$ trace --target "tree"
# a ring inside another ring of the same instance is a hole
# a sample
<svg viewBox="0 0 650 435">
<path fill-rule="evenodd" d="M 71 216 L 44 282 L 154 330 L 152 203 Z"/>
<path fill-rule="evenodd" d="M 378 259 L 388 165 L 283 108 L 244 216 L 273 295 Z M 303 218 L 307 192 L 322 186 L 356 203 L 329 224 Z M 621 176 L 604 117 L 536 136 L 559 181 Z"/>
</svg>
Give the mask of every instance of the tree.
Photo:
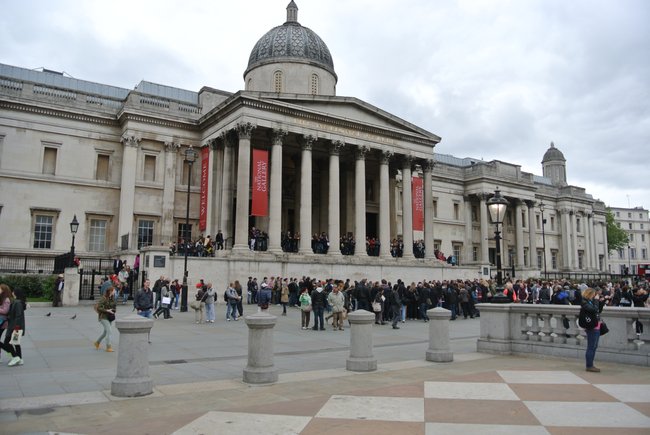
<svg viewBox="0 0 650 435">
<path fill-rule="evenodd" d="M 627 233 L 620 227 L 620 223 L 615 222 L 614 216 L 611 210 L 608 207 L 606 215 L 607 235 L 607 240 L 608 248 L 609 252 L 623 248 L 627 246 L 629 241 Z"/>
</svg>

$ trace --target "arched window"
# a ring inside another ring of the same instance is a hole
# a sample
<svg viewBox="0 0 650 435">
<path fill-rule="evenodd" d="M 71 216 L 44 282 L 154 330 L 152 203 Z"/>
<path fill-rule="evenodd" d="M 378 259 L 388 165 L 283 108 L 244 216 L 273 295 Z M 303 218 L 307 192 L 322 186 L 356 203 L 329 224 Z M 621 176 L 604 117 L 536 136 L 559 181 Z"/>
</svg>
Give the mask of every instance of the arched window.
<svg viewBox="0 0 650 435">
<path fill-rule="evenodd" d="M 282 71 L 275 71 L 274 74 L 274 91 L 278 93 L 281 93 L 283 89 L 282 83 L 283 79 Z"/>
<path fill-rule="evenodd" d="M 311 94 L 316 96 L 319 92 L 319 78 L 317 74 L 312 74 L 311 77 Z"/>
</svg>

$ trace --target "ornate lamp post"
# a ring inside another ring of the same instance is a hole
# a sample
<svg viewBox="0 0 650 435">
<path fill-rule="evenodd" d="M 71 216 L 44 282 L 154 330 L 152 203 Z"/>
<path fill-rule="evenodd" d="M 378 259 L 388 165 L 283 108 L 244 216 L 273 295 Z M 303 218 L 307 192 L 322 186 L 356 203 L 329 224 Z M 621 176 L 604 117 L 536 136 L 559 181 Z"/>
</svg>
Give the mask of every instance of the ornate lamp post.
<svg viewBox="0 0 650 435">
<path fill-rule="evenodd" d="M 496 289 L 497 293 L 492 299 L 493 302 L 498 303 L 507 303 L 508 299 L 503 294 L 502 264 L 501 259 L 501 233 L 499 229 L 499 225 L 502 224 L 508 204 L 508 202 L 501 194 L 498 188 L 497 188 L 493 197 L 492 197 L 487 201 L 487 205 L 492 221 L 496 226 L 495 232 L 496 252 L 496 261 L 497 273 L 496 277 L 497 285 Z"/>
<path fill-rule="evenodd" d="M 545 205 L 542 201 L 539 206 L 539 207 L 541 214 L 542 225 L 543 247 L 543 257 L 544 275 L 544 279 L 547 279 L 547 264 L 546 257 L 545 236 L 545 228 L 546 220 L 544 216 L 545 206 Z"/>
<path fill-rule="evenodd" d="M 185 162 L 187 162 L 189 166 L 188 171 L 187 190 L 186 218 L 184 239 L 188 237 L 189 221 L 190 195 L 191 179 L 192 168 L 198 154 L 191 146 L 185 151 Z M 188 255 L 188 241 L 185 239 L 184 254 L 184 269 L 181 299 L 181 312 L 187 312 L 188 308 L 187 304 L 188 296 L 188 287 L 187 283 L 188 273 L 187 267 Z"/>
<path fill-rule="evenodd" d="M 72 242 L 70 252 L 70 262 L 69 266 L 71 267 L 74 265 L 75 251 L 75 236 L 77 232 L 79 227 L 79 223 L 77 219 L 75 214 L 72 221 L 70 223 L 70 228 L 72 235 Z"/>
</svg>

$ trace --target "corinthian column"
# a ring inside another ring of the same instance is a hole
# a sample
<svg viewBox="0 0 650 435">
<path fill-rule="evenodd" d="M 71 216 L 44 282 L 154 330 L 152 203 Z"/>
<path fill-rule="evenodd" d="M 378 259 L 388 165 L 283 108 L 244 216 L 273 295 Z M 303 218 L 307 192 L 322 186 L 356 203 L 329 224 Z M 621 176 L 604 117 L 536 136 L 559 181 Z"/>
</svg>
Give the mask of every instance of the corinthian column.
<svg viewBox="0 0 650 435">
<path fill-rule="evenodd" d="M 527 200 L 526 204 L 528 208 L 528 217 L 529 239 L 529 266 L 536 269 L 538 268 L 537 259 L 536 231 L 535 208 L 535 201 Z"/>
<path fill-rule="evenodd" d="M 414 258 L 413 249 L 413 232 L 412 227 L 413 223 L 412 208 L 412 176 L 411 167 L 414 160 L 409 156 L 405 156 L 403 160 L 402 175 L 403 204 L 402 205 L 403 248 L 403 258 Z"/>
<path fill-rule="evenodd" d="M 250 123 L 241 123 L 236 125 L 239 138 L 238 164 L 237 171 L 237 191 L 236 214 L 235 239 L 233 249 L 235 251 L 241 251 L 248 250 L 248 229 L 249 207 L 250 172 L 251 150 L 251 137 L 255 126 Z"/>
<path fill-rule="evenodd" d="M 120 240 L 122 235 L 129 235 L 129 248 L 131 248 L 131 240 L 135 239 L 130 235 L 133 230 L 134 208 L 136 176 L 137 151 L 141 139 L 135 136 L 129 136 L 125 135 L 120 139 L 124 146 L 123 151 L 120 191 L 120 200 L 118 230 L 116 246 L 120 246 Z"/>
<path fill-rule="evenodd" d="M 311 245 L 312 227 L 312 149 L 314 142 L 318 139 L 314 136 L 304 136 L 302 139 L 302 148 L 300 190 L 300 241 L 299 252 L 302 254 L 312 253 Z"/>
<path fill-rule="evenodd" d="M 423 165 L 424 177 L 424 221 L 425 258 L 434 258 L 434 244 L 433 203 L 432 180 L 432 175 L 435 164 L 435 160 L 426 160 Z"/>
<path fill-rule="evenodd" d="M 515 200 L 515 220 L 516 242 L 516 258 L 517 268 L 524 268 L 524 245 L 522 207 L 522 200 Z"/>
<path fill-rule="evenodd" d="M 329 160 L 329 181 L 328 204 L 328 233 L 330 244 L 328 251 L 328 255 L 341 255 L 339 242 L 340 238 L 340 175 L 339 177 L 340 167 L 339 156 L 340 152 L 346 143 L 337 140 L 332 142 L 330 149 Z"/>
<path fill-rule="evenodd" d="M 232 222 L 233 194 L 233 169 L 234 163 L 233 159 L 234 153 L 234 138 L 231 132 L 223 132 L 220 136 L 224 144 L 223 168 L 222 181 L 221 206 L 219 227 L 218 229 L 222 231 L 226 247 L 228 238 L 234 241 L 233 235 L 234 235 Z"/>
<path fill-rule="evenodd" d="M 269 251 L 278 253 L 282 252 L 281 243 L 281 220 L 282 198 L 282 150 L 284 137 L 288 134 L 286 130 L 274 129 L 272 133 L 272 146 L 271 163 L 269 209 Z"/>
<path fill-rule="evenodd" d="M 161 243 L 166 245 L 173 241 L 174 226 L 173 217 L 176 180 L 176 159 L 180 144 L 169 141 L 164 143 L 165 147 L 165 170 L 163 184 L 163 192 L 161 224 Z M 181 184 L 187 183 L 187 179 L 181 180 Z"/>
<path fill-rule="evenodd" d="M 379 170 L 380 180 L 379 205 L 379 230 L 380 252 L 380 257 L 388 258 L 391 257 L 390 250 L 390 210 L 389 167 L 389 162 L 393 155 L 392 151 L 382 151 L 381 153 Z"/>
<path fill-rule="evenodd" d="M 355 180 L 355 256 L 366 256 L 366 208 L 365 185 L 365 157 L 370 148 L 363 146 L 358 146 L 356 153 Z"/>
</svg>

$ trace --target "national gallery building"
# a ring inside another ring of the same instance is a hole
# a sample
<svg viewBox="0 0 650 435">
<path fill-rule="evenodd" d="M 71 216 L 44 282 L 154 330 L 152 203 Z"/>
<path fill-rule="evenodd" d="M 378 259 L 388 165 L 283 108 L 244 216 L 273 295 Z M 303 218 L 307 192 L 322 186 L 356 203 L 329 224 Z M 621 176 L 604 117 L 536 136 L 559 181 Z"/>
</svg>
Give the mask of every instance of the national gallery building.
<svg viewBox="0 0 650 435">
<path fill-rule="evenodd" d="M 214 257 L 191 258 L 190 280 L 202 277 L 222 281 L 265 275 L 417 280 L 479 277 L 483 266 L 495 265 L 495 226 L 490 220 L 486 203 L 498 188 L 509 203 L 502 229 L 503 265 L 520 276 L 538 276 L 544 272 L 607 272 L 605 205 L 579 187 L 568 185 L 566 161 L 561 151 L 552 144 L 542 157 L 542 176 L 525 173 L 516 163 L 460 158 L 434 151 L 442 138 L 355 97 L 336 96 L 337 76 L 329 49 L 316 33 L 298 23 L 298 6 L 290 1 L 285 22 L 265 33 L 252 49 L 244 74 L 244 90 L 233 93 L 204 86 L 197 92 L 142 81 L 133 90 L 75 79 L 49 70 L 36 71 L 0 63 L 0 255 L 19 254 L 53 256 L 70 250 L 70 223 L 75 215 L 80 225 L 75 240 L 78 256 L 133 259 L 138 252 L 166 252 L 172 243 L 222 234 L 225 248 L 214 252 Z M 167 275 L 180 278 L 183 270 L 179 256 L 171 256 L 165 264 Z M 330 240 L 326 253 L 314 253 L 312 237 L 315 233 Z M 251 250 L 250 234 L 264 234 L 264 243 Z M 341 237 L 354 247 L 353 253 L 338 242 Z M 370 239 L 376 248 L 371 254 L 365 247 Z M 404 247 L 395 257 L 395 240 Z"/>
</svg>

